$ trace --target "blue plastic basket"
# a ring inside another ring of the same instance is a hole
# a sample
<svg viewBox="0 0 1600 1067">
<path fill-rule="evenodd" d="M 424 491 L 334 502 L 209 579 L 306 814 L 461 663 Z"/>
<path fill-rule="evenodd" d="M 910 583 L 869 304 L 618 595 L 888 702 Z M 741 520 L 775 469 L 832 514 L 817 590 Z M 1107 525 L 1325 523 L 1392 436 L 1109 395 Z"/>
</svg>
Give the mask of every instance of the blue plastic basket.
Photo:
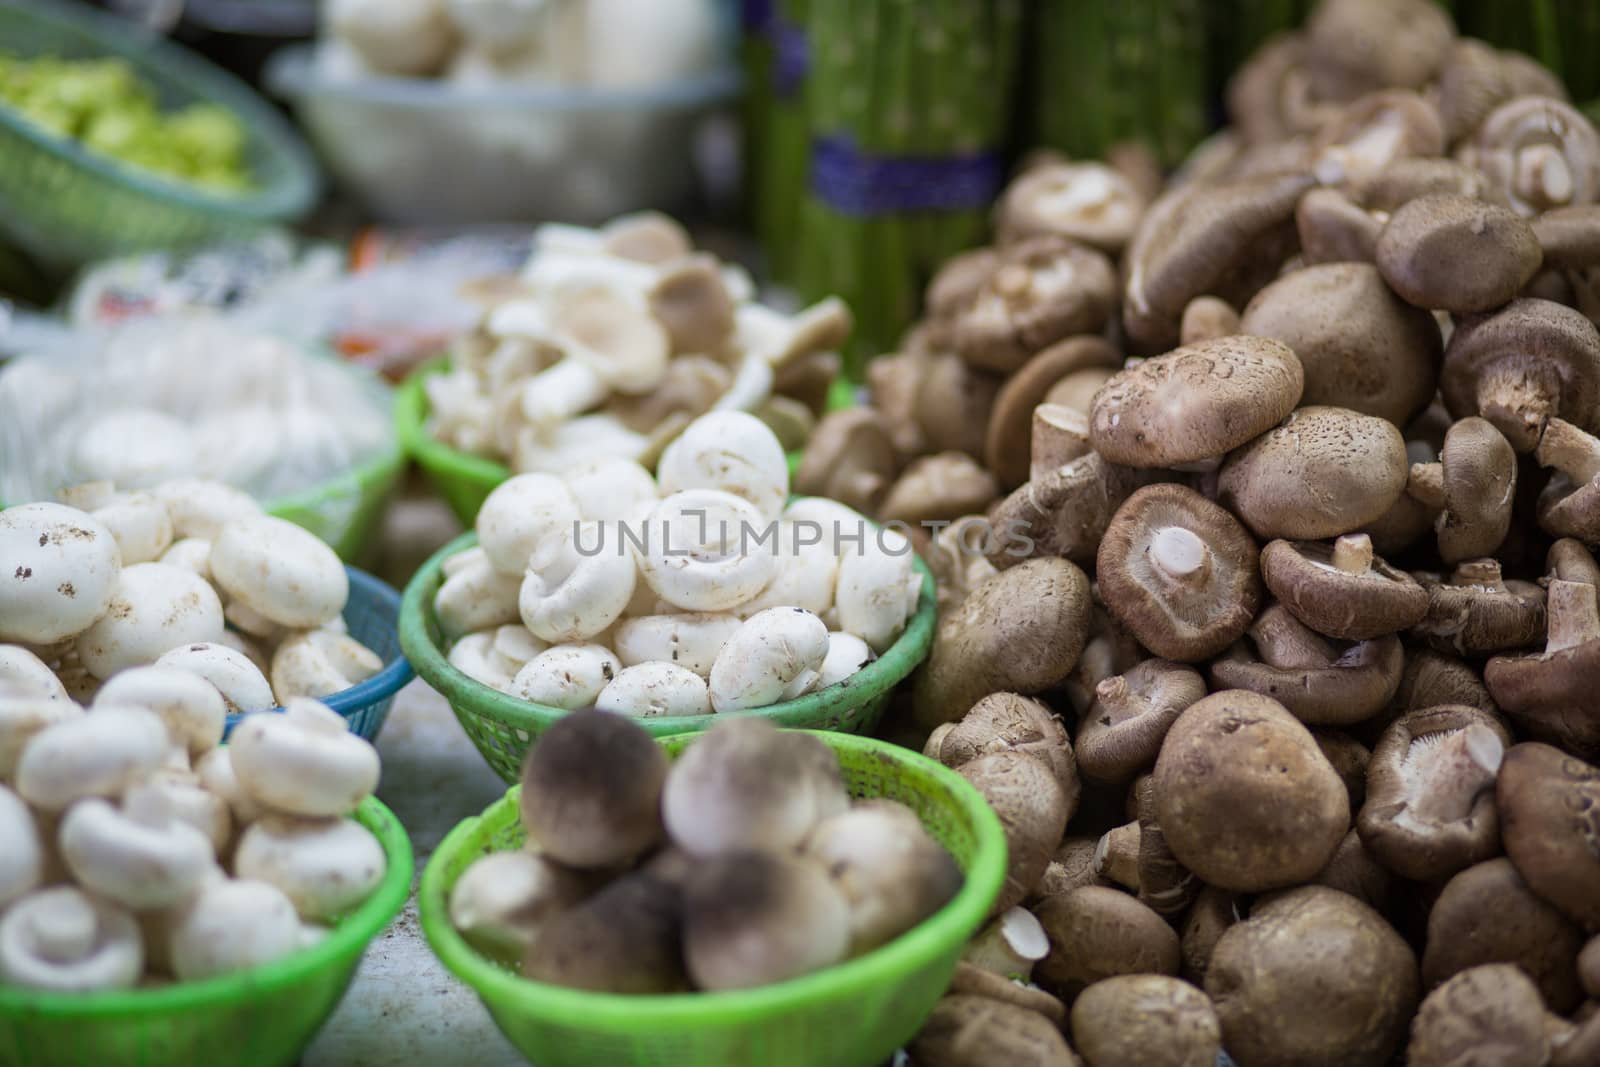
<svg viewBox="0 0 1600 1067">
<path fill-rule="evenodd" d="M 370 741 L 375 741 L 392 706 L 396 693 L 414 677 L 414 673 L 400 646 L 398 627 L 401 598 L 397 591 L 379 578 L 352 567 L 346 567 L 350 585 L 350 594 L 343 615 L 351 635 L 385 660 L 385 667 L 373 676 L 350 688 L 323 698 L 323 702 L 346 719 L 351 731 Z M 226 726 L 229 734 L 242 716 L 230 715 Z"/>
</svg>

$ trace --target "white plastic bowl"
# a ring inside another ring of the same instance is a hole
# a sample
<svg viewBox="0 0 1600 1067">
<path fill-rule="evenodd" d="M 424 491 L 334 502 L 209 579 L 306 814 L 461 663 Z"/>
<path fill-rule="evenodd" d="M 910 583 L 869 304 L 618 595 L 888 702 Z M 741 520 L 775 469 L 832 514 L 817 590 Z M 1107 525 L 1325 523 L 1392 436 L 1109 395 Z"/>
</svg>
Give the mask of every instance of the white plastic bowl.
<svg viewBox="0 0 1600 1067">
<path fill-rule="evenodd" d="M 312 47 L 299 45 L 274 54 L 264 75 L 271 92 L 288 99 L 334 176 L 380 218 L 398 223 L 461 223 L 516 220 L 560 220 L 592 224 L 633 209 L 682 207 L 694 188 L 693 146 L 698 122 L 735 95 L 740 79 L 734 67 L 650 90 L 605 90 L 531 85 L 471 88 L 433 80 L 375 77 L 358 80 L 331 79 L 319 69 Z"/>
</svg>

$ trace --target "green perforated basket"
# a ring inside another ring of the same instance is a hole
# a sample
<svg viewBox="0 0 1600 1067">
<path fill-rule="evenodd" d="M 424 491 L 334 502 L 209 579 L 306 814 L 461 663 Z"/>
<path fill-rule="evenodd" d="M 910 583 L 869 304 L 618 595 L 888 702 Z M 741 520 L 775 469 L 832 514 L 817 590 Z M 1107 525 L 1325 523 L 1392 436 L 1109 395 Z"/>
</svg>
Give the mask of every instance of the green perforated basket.
<svg viewBox="0 0 1600 1067">
<path fill-rule="evenodd" d="M 424 871 L 419 897 L 421 921 L 432 948 L 448 968 L 474 988 L 511 1042 L 538 1067 L 866 1067 L 884 1062 L 917 1031 L 946 988 L 965 943 L 987 915 L 1005 878 L 1006 852 L 1002 825 L 978 792 L 954 772 L 909 750 L 868 738 L 824 733 L 816 735 L 837 753 L 849 791 L 859 797 L 888 797 L 910 806 L 961 866 L 967 880 L 958 895 L 937 914 L 892 942 L 846 964 L 764 988 L 736 992 L 643 996 L 596 994 L 527 981 L 475 952 L 451 926 L 447 898 L 458 877 L 479 857 L 523 843 L 515 788 L 480 816 L 465 820 L 446 837 Z M 680 736 L 662 741 L 674 757 L 694 739 Z"/>
<path fill-rule="evenodd" d="M 443 581 L 443 560 L 477 544 L 476 533 L 466 533 L 451 542 L 424 563 L 405 589 L 400 616 L 400 644 L 416 673 L 448 700 L 458 720 L 485 759 L 506 782 L 515 782 L 531 740 L 565 714 L 566 710 L 524 701 L 472 679 L 447 661 L 445 644 L 432 605 Z M 918 606 L 904 633 L 883 655 L 843 682 L 797 699 L 749 711 L 723 714 L 766 717 L 779 726 L 853 733 L 870 733 L 882 716 L 891 690 L 914 670 L 930 649 L 936 618 L 933 577 L 919 558 L 914 563 L 924 582 Z M 705 730 L 722 715 L 687 717 L 653 717 L 636 720 L 657 737 Z"/>
<path fill-rule="evenodd" d="M 134 991 L 88 994 L 45 993 L 0 985 L 0 1062 L 10 1067 L 283 1067 L 294 1063 L 338 1004 L 367 945 L 395 918 L 409 896 L 414 860 L 406 832 L 392 812 L 375 799 L 367 799 L 354 817 L 376 835 L 388 860 L 385 877 L 371 897 L 314 946 L 286 958 L 249 971 L 202 981 Z"/>
</svg>

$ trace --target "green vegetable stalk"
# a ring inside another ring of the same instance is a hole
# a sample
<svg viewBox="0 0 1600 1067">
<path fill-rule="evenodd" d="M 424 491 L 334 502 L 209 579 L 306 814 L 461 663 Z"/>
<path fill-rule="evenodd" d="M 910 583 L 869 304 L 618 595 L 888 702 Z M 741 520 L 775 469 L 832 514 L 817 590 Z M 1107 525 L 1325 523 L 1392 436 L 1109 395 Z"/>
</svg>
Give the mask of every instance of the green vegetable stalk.
<svg viewBox="0 0 1600 1067">
<path fill-rule="evenodd" d="M 1574 101 L 1583 102 L 1600 98 L 1600 4 L 1593 0 L 1525 0 L 1516 4 L 1503 0 L 1458 0 L 1452 5 L 1460 32 L 1486 40 L 1498 46 L 1528 53 L 1562 77 Z"/>
<path fill-rule="evenodd" d="M 758 142 L 746 149 L 753 166 L 750 175 L 755 196 L 755 223 L 767 256 L 769 270 L 774 277 L 789 279 L 793 272 L 793 255 L 806 176 L 808 154 L 804 88 L 809 76 L 809 45 L 805 34 L 810 0 L 770 0 L 770 18 L 762 20 L 767 62 L 765 84 L 754 89 L 764 100 L 758 126 Z"/>
</svg>

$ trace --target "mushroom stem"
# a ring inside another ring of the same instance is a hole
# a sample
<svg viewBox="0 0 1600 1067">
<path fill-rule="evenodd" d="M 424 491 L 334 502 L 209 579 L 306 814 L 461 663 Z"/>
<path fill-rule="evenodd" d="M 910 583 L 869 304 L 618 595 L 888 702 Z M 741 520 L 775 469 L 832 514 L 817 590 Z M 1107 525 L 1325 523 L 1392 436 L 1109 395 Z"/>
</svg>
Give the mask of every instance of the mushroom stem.
<svg viewBox="0 0 1600 1067">
<path fill-rule="evenodd" d="M 1331 560 L 1333 567 L 1344 573 L 1354 575 L 1365 574 L 1372 568 L 1374 553 L 1371 538 L 1366 534 L 1347 534 L 1337 538 L 1332 549 Z"/>
<path fill-rule="evenodd" d="M 1446 503 L 1443 486 L 1443 465 L 1439 461 L 1428 463 L 1415 463 L 1411 464 L 1406 490 L 1407 494 L 1429 508 L 1435 510 L 1444 510 Z"/>
<path fill-rule="evenodd" d="M 975 935 L 964 950 L 962 958 L 973 965 L 1008 978 L 1019 977 L 1025 980 L 1030 976 L 1035 963 L 1048 955 L 1050 948 L 1048 936 L 1039 922 L 1030 912 L 1018 905 L 1003 912 Z"/>
<path fill-rule="evenodd" d="M 1136 893 L 1140 887 L 1139 864 L 1141 829 L 1139 822 L 1130 822 L 1110 830 L 1099 839 L 1093 857 L 1093 868 L 1097 876 L 1110 880 Z"/>
<path fill-rule="evenodd" d="M 1121 722 L 1139 712 L 1132 696 L 1132 691 L 1126 678 L 1120 674 L 1101 679 L 1095 688 L 1095 700 L 1107 711 L 1113 724 Z"/>
<path fill-rule="evenodd" d="M 1543 210 L 1570 204 L 1574 191 L 1573 175 L 1564 154 L 1558 146 L 1549 144 L 1531 145 L 1517 153 L 1514 188 L 1520 199 Z"/>
<path fill-rule="evenodd" d="M 1553 370 L 1531 366 L 1522 360 L 1505 360 L 1485 369 L 1476 386 L 1479 414 L 1497 428 L 1519 454 L 1534 451 L 1548 421 L 1560 407 L 1559 383 Z"/>
<path fill-rule="evenodd" d="M 1339 656 L 1337 648 L 1325 638 L 1294 618 L 1287 610 L 1275 605 L 1263 611 L 1251 627 L 1249 631 L 1261 660 L 1275 669 L 1284 670 L 1318 669 L 1330 666 Z"/>
<path fill-rule="evenodd" d="M 1450 579 L 1450 584 L 1457 586 L 1472 586 L 1491 591 L 1504 591 L 1504 587 L 1500 562 L 1491 557 L 1463 561 L 1457 565 Z"/>
<path fill-rule="evenodd" d="M 93 950 L 96 939 L 97 917 L 84 898 L 77 894 L 60 894 L 37 900 L 28 915 L 38 955 L 53 963 L 67 963 L 84 958 Z"/>
<path fill-rule="evenodd" d="M 1535 451 L 1536 458 L 1541 466 L 1556 469 L 1578 485 L 1586 484 L 1600 475 L 1600 440 L 1561 418 L 1551 418 L 1546 426 Z"/>
<path fill-rule="evenodd" d="M 1600 609 L 1597 605 L 1596 587 L 1590 584 L 1557 579 L 1550 582 L 1547 594 L 1547 654 L 1574 647 L 1600 638 Z"/>
<path fill-rule="evenodd" d="M 1475 723 L 1463 729 L 1452 731 L 1442 737 L 1431 737 L 1414 741 L 1406 761 L 1409 779 L 1413 785 L 1407 804 L 1409 812 L 1419 820 L 1437 822 L 1455 821 L 1468 816 L 1479 793 L 1493 787 L 1504 755 L 1504 745 L 1494 732 L 1482 724 Z"/>
<path fill-rule="evenodd" d="M 1148 549 L 1151 561 L 1158 572 L 1172 581 L 1189 584 L 1202 581 L 1208 574 L 1211 566 L 1210 551 L 1204 540 L 1187 528 L 1176 526 L 1165 526 L 1154 531 Z"/>
</svg>

